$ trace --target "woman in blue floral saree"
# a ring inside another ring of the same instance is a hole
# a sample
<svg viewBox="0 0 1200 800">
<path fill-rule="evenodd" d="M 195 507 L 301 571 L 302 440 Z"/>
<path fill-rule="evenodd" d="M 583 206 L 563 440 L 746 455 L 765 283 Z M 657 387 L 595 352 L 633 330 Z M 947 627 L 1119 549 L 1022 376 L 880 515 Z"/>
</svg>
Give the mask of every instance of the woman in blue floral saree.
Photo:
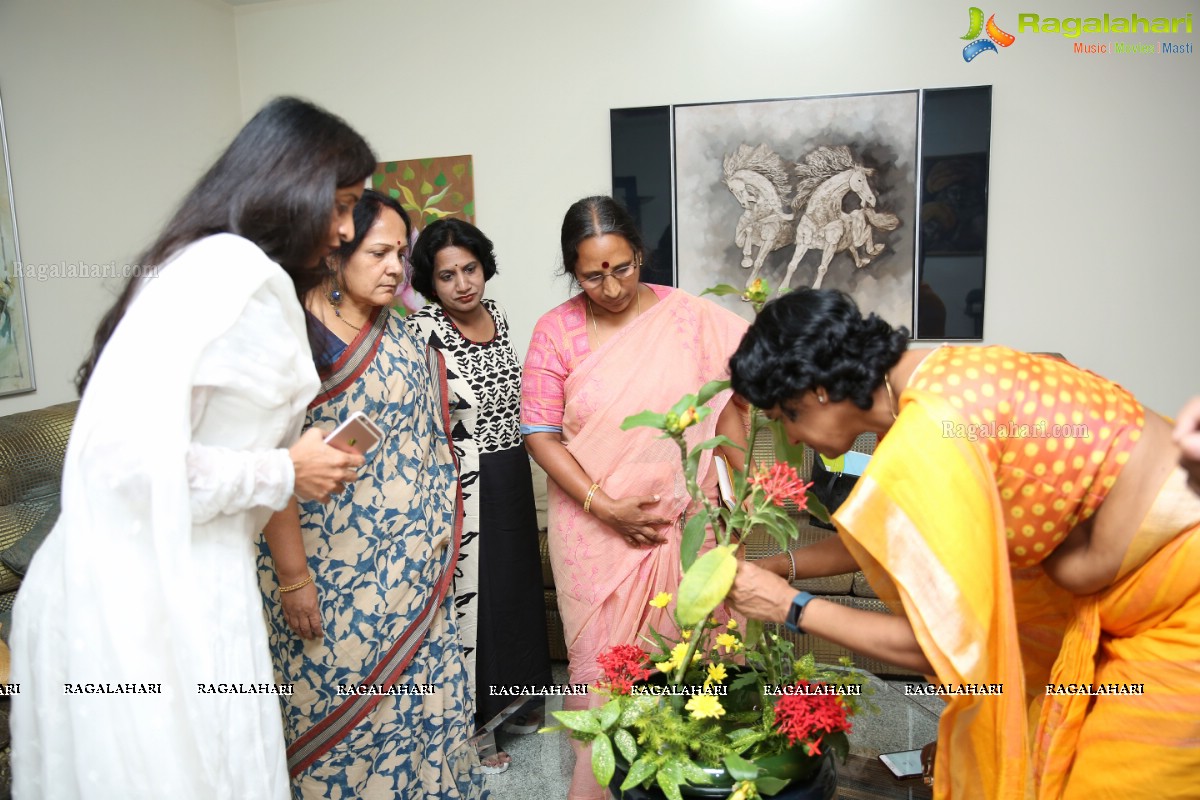
<svg viewBox="0 0 1200 800">
<path fill-rule="evenodd" d="M 297 523 L 295 502 L 268 525 L 260 557 L 260 577 L 268 613 L 277 682 L 290 685 L 293 693 L 282 697 L 289 772 L 296 795 L 305 798 L 479 797 L 482 788 L 471 772 L 469 699 L 453 608 L 452 578 L 460 544 L 461 516 L 457 472 L 445 430 L 449 415 L 441 357 L 407 333 L 401 319 L 387 306 L 400 278 L 400 260 L 407 238 L 406 221 L 386 199 L 369 192 L 355 210 L 356 239 L 344 246 L 329 283 L 308 293 L 310 334 L 323 379 L 321 390 L 308 412 L 305 424 L 331 430 L 355 411 L 364 411 L 384 432 L 355 481 L 328 505 L 311 502 L 297 504 L 305 551 L 297 573 L 294 554 L 271 551 L 273 526 Z"/>
</svg>

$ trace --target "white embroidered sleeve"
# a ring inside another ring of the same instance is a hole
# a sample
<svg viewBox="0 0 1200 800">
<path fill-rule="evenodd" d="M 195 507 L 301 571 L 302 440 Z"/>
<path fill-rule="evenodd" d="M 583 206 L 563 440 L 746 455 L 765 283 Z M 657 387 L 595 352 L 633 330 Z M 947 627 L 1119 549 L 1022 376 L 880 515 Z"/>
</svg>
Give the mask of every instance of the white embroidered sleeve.
<svg viewBox="0 0 1200 800">
<path fill-rule="evenodd" d="M 287 449 L 239 450 L 191 442 L 188 450 L 187 461 L 193 523 L 205 523 L 220 514 L 234 514 L 251 508 L 264 506 L 276 510 L 284 509 L 294 490 L 294 471 L 292 459 Z M 205 387 L 193 387 L 193 417 L 198 418 L 205 406 L 209 389 Z"/>
</svg>

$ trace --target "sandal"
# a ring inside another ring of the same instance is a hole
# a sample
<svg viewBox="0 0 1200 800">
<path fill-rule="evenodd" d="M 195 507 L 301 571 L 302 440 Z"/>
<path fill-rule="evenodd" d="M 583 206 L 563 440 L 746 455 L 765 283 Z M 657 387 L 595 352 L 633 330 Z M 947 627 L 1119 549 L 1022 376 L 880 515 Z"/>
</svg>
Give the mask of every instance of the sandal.
<svg viewBox="0 0 1200 800">
<path fill-rule="evenodd" d="M 545 724 L 545 718 L 542 711 L 538 710 L 515 715 L 503 724 L 501 729 L 507 733 L 519 735 L 536 733 Z"/>
<path fill-rule="evenodd" d="M 501 774 L 508 770 L 511 764 L 511 757 L 503 751 L 499 751 L 480 760 L 480 769 L 483 774 L 490 775 L 496 775 Z"/>
</svg>

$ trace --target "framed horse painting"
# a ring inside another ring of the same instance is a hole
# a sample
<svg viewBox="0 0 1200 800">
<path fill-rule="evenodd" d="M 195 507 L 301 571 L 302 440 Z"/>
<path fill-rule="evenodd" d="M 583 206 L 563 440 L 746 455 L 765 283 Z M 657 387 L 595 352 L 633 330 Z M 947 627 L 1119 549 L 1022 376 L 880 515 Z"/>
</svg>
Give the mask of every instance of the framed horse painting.
<svg viewBox="0 0 1200 800">
<path fill-rule="evenodd" d="M 875 312 L 892 324 L 913 327 L 919 92 L 907 92 L 674 106 L 678 286 L 696 294 L 717 283 L 746 288 L 761 277 L 774 293 L 802 286 L 841 289 L 853 296 L 864 312 Z M 752 311 L 736 295 L 719 298 L 728 308 L 749 316 Z"/>
</svg>

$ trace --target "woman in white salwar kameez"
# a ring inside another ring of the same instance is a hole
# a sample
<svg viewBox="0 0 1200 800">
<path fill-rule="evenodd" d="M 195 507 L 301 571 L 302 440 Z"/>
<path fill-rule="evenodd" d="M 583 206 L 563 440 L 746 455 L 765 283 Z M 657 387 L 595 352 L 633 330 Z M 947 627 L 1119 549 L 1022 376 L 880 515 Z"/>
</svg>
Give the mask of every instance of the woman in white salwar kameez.
<svg viewBox="0 0 1200 800">
<path fill-rule="evenodd" d="M 34 559 L 15 604 L 11 679 L 22 686 L 12 711 L 14 790 L 17 798 L 268 798 L 289 799 L 282 727 L 255 566 L 255 539 L 268 517 L 293 497 L 326 499 L 350 480 L 363 458 L 326 446 L 318 430 L 297 439 L 306 407 L 318 388 L 298 295 L 320 280 L 321 259 L 354 233 L 351 211 L 376 160 L 364 140 L 337 117 L 300 100 L 285 98 L 271 102 L 252 119 L 189 195 L 142 260 L 144 276 L 133 278 L 101 324 L 91 355 L 79 372 L 82 397 L 64 464 L 61 517 Z"/>
</svg>

